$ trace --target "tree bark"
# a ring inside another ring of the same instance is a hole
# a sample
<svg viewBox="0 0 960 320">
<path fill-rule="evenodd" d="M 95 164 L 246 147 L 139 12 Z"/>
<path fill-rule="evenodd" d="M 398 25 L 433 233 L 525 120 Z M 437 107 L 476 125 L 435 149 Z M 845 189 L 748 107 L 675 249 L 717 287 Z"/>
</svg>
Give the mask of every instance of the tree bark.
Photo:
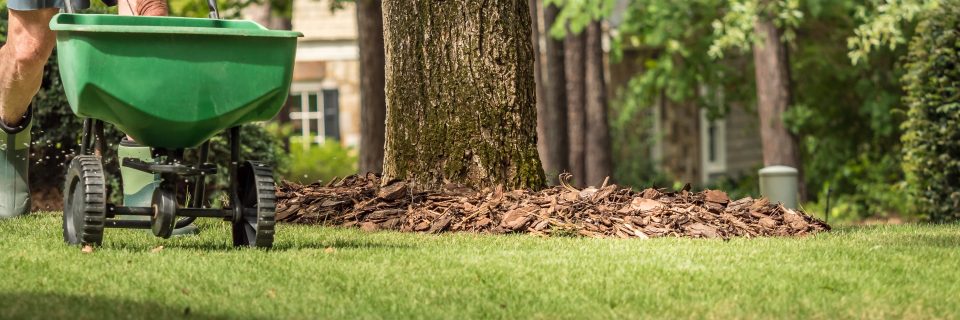
<svg viewBox="0 0 960 320">
<path fill-rule="evenodd" d="M 781 32 L 769 17 L 762 17 L 755 22 L 755 32 L 763 41 L 754 46 L 754 59 L 756 74 L 756 83 L 758 107 L 764 166 L 781 165 L 793 167 L 800 171 L 799 182 L 800 198 L 804 200 L 806 194 L 801 160 L 798 148 L 797 137 L 788 130 L 783 122 L 783 115 L 787 110 L 792 102 L 791 84 L 787 46 L 781 40 Z"/>
<path fill-rule="evenodd" d="M 504 185 L 509 188 L 541 188 L 544 184 L 544 176 L 536 147 L 536 112 L 529 8 L 526 0 L 486 0 L 482 2 L 465 0 L 438 1 L 424 0 L 386 0 L 383 5 L 386 54 L 387 139 L 384 172 L 385 183 L 395 179 L 410 179 L 420 188 L 438 187 L 447 183 L 457 183 L 476 188 Z"/>
<path fill-rule="evenodd" d="M 538 109 L 538 115 L 541 120 L 538 124 L 540 143 L 542 147 L 541 157 L 549 180 L 552 184 L 556 184 L 560 173 L 569 171 L 569 139 L 567 109 L 566 82 L 564 66 L 564 51 L 563 40 L 554 38 L 549 35 L 550 28 L 554 23 L 559 12 L 559 8 L 552 4 L 544 7 L 544 23 L 546 35 L 546 72 L 544 105 Z"/>
<path fill-rule="evenodd" d="M 586 65 L 585 69 L 586 77 L 585 85 L 586 89 L 586 127 L 585 150 L 586 184 L 599 186 L 608 177 L 612 175 L 612 160 L 608 119 L 608 105 L 604 69 L 604 58 L 602 44 L 603 31 L 601 21 L 592 21 L 586 29 Z"/>
<path fill-rule="evenodd" d="M 361 135 L 359 153 L 359 168 L 361 173 L 370 172 L 382 173 L 383 167 L 386 109 L 385 86 L 385 67 L 382 4 L 382 0 L 356 0 L 358 35 L 358 40 L 360 56 L 360 117 Z"/>
<path fill-rule="evenodd" d="M 569 150 L 568 157 L 570 172 L 573 176 L 573 184 L 580 187 L 585 186 L 587 177 L 586 172 L 585 146 L 586 140 L 586 89 L 585 85 L 586 71 L 586 32 L 575 34 L 569 32 L 564 42 L 564 55 L 567 103 Z"/>
</svg>

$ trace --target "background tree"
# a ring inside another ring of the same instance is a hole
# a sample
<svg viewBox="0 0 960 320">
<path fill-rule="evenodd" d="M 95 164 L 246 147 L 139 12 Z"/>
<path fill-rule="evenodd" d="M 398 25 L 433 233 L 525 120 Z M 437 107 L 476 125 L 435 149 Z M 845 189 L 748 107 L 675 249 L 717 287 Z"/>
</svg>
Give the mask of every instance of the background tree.
<svg viewBox="0 0 960 320">
<path fill-rule="evenodd" d="M 528 0 L 531 22 L 531 42 L 534 59 L 534 72 L 536 99 L 537 121 L 537 147 L 545 172 L 549 172 L 548 167 L 547 155 L 548 149 L 545 130 L 547 130 L 546 121 L 546 117 L 545 86 L 542 68 L 543 64 L 541 56 L 539 26 L 540 8 L 538 0 Z"/>
<path fill-rule="evenodd" d="M 957 89 L 959 82 L 957 42 L 960 28 L 960 0 L 890 0 L 858 8 L 857 17 L 862 21 L 854 35 L 848 38 L 850 58 L 854 64 L 872 63 L 889 51 L 902 49 L 909 38 L 909 47 L 904 60 L 904 72 L 901 79 L 905 91 L 906 119 L 902 125 L 902 168 L 907 177 L 903 188 L 910 196 L 909 208 L 922 218 L 937 222 L 960 221 L 957 208 L 960 203 L 956 177 L 960 176 L 960 145 L 957 140 L 960 124 Z"/>
<path fill-rule="evenodd" d="M 553 37 L 548 34 L 545 38 L 546 67 L 544 95 L 538 95 L 538 101 L 544 101 L 542 107 L 538 109 L 538 119 L 539 136 L 538 141 L 542 146 L 541 158 L 549 181 L 555 184 L 559 173 L 570 171 L 569 144 L 567 100 L 565 66 L 565 55 L 562 37 Z M 544 24 L 548 28 L 553 25 L 559 12 L 559 8 L 553 4 L 545 4 L 543 8 Z"/>
<path fill-rule="evenodd" d="M 606 82 L 604 72 L 604 54 L 602 46 L 603 32 L 601 21 L 592 21 L 585 30 L 586 36 L 585 83 L 586 99 L 585 108 L 586 128 L 585 149 L 585 182 L 589 185 L 599 185 L 612 174 L 611 159 L 610 129 L 608 123 L 608 106 Z"/>
<path fill-rule="evenodd" d="M 465 0 L 438 2 L 426 0 L 389 0 L 383 4 L 386 53 L 386 82 L 387 120 L 384 180 L 409 178 L 422 187 L 435 187 L 451 182 L 479 188 L 502 184 L 509 188 L 541 188 L 544 184 L 544 176 L 536 147 L 536 116 L 530 15 L 527 0 L 491 0 L 484 3 Z"/>
<path fill-rule="evenodd" d="M 839 0 L 774 1 L 775 25 L 783 30 L 781 37 L 789 53 L 792 94 L 792 104 L 782 118 L 787 130 L 800 138 L 798 146 L 810 198 L 817 202 L 804 205 L 809 209 L 822 211 L 827 190 L 832 188 L 835 213 L 855 217 L 892 213 L 910 214 L 905 197 L 903 171 L 899 169 L 900 125 L 904 117 L 899 78 L 903 71 L 896 63 L 905 52 L 901 48 L 889 49 L 892 41 L 901 43 L 910 38 L 910 17 L 939 1 L 909 0 Z M 611 63 L 641 65 L 643 71 L 636 74 L 613 96 L 610 104 L 615 176 L 618 182 L 642 187 L 673 182 L 676 177 L 664 176 L 650 157 L 650 150 L 657 133 L 651 134 L 653 119 L 649 118 L 651 106 L 696 105 L 706 109 L 710 117 L 722 117 L 731 106 L 743 107 L 749 112 L 756 112 L 757 95 L 752 50 L 757 40 L 755 29 L 760 0 L 631 0 L 616 12 L 618 22 L 611 34 Z M 610 0 L 554 0 L 563 8 L 558 18 L 565 25 L 584 25 L 597 16 L 609 16 L 613 10 L 604 9 Z M 714 185 L 736 194 L 756 194 L 756 175 L 718 181 L 723 185 Z M 855 65 L 850 63 L 855 56 L 865 57 L 869 52 L 870 60 L 862 59 Z M 565 31 L 554 24 L 552 31 Z"/>
<path fill-rule="evenodd" d="M 906 67 L 908 71 L 903 79 L 907 93 L 908 119 L 904 124 L 904 167 L 916 207 L 924 217 L 935 222 L 947 222 L 960 221 L 960 150 L 960 45 L 960 0 L 944 0 L 942 6 L 924 13 L 923 18 L 916 30 L 916 34 L 910 42 Z"/>
<path fill-rule="evenodd" d="M 760 12 L 754 20 L 754 31 L 759 40 L 755 42 L 753 50 L 756 79 L 757 105 L 760 121 L 760 132 L 763 148 L 763 161 L 765 166 L 782 165 L 797 168 L 799 172 L 799 191 L 801 200 L 806 198 L 805 184 L 803 177 L 803 169 L 797 144 L 797 137 L 789 131 L 783 120 L 783 116 L 792 105 L 792 92 L 788 48 L 782 36 L 784 30 L 775 24 L 774 18 L 777 13 L 769 0 L 759 2 Z"/>
<path fill-rule="evenodd" d="M 586 34 L 582 32 L 570 32 L 564 40 L 564 72 L 566 85 L 565 94 L 566 94 L 569 144 L 569 162 L 570 172 L 573 176 L 573 184 L 581 187 L 586 185 L 587 174 L 586 165 L 586 137 L 587 133 L 586 108 Z"/>
<path fill-rule="evenodd" d="M 371 172 L 382 172 L 383 168 L 385 123 L 386 113 L 384 48 L 382 4 L 382 0 L 356 0 L 358 32 L 358 41 L 360 56 L 360 109 L 361 137 L 359 155 L 359 169 L 360 173 Z"/>
</svg>

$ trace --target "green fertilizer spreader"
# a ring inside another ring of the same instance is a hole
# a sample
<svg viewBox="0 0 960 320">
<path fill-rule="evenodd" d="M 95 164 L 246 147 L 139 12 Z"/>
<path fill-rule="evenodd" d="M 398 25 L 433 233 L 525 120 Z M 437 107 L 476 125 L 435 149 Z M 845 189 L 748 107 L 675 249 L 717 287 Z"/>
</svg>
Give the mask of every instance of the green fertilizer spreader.
<svg viewBox="0 0 960 320">
<path fill-rule="evenodd" d="M 67 99 L 74 113 L 85 118 L 79 152 L 68 168 L 64 193 L 64 240 L 71 244 L 100 245 L 105 228 L 129 228 L 150 229 L 158 237 L 169 238 L 174 229 L 189 225 L 198 217 L 221 218 L 232 223 L 234 246 L 271 247 L 274 235 L 275 185 L 272 169 L 251 159 L 240 159 L 240 126 L 252 122 L 268 120 L 276 115 L 286 100 L 292 77 L 298 32 L 268 30 L 253 22 L 194 18 L 59 14 L 49 24 L 56 33 L 60 72 Z M 139 143 L 153 148 L 154 162 L 125 158 L 119 165 L 162 177 L 153 194 L 150 207 L 119 206 L 109 202 L 103 166 L 105 122 L 115 126 Z M 206 176 L 216 174 L 219 166 L 208 162 L 209 139 L 224 132 L 229 140 L 231 162 L 222 164 L 228 167 L 230 178 L 229 200 L 222 208 L 204 208 Z M 187 164 L 184 160 L 185 149 L 197 148 L 198 162 Z"/>
</svg>

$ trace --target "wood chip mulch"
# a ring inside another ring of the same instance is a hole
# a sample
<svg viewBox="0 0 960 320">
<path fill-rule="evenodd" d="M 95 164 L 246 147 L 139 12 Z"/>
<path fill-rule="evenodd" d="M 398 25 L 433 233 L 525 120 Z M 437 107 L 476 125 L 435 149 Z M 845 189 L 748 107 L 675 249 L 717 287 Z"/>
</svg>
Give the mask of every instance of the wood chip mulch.
<svg viewBox="0 0 960 320">
<path fill-rule="evenodd" d="M 714 190 L 690 192 L 688 186 L 679 191 L 649 188 L 639 192 L 614 185 L 577 189 L 568 184 L 569 176 L 561 176 L 561 185 L 536 192 L 525 190 L 504 190 L 498 187 L 478 192 L 451 184 L 441 190 L 415 191 L 407 182 L 397 181 L 382 187 L 378 175 L 368 174 L 337 179 L 327 184 L 300 185 L 284 182 L 278 189 L 277 221 L 351 227 L 358 227 L 368 231 L 387 229 L 392 230 L 437 233 L 443 232 L 514 233 L 527 233 L 545 236 L 570 236 L 637 238 L 666 237 L 718 238 L 774 236 L 800 236 L 830 230 L 829 225 L 798 210 L 788 209 L 763 199 L 745 198 L 731 201 L 725 192 Z"/>
</svg>

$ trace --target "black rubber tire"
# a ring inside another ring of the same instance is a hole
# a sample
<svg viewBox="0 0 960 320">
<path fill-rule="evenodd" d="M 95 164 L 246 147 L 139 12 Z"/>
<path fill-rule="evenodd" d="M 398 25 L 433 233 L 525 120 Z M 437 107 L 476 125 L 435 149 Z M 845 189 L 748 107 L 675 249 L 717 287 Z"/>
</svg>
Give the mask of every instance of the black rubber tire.
<svg viewBox="0 0 960 320">
<path fill-rule="evenodd" d="M 65 242 L 72 245 L 98 245 L 102 244 L 106 207 L 106 188 L 102 163 L 97 157 L 90 155 L 82 155 L 74 158 L 67 171 L 64 193 L 63 236 Z"/>
<path fill-rule="evenodd" d="M 273 176 L 273 171 L 271 167 L 252 161 L 244 161 L 238 169 L 239 184 L 238 189 L 238 194 L 240 205 L 245 213 L 239 221 L 234 221 L 232 226 L 234 246 L 245 246 L 261 248 L 271 248 L 273 243 L 275 228 L 276 196 L 275 182 Z"/>
<path fill-rule="evenodd" d="M 151 230 L 155 236 L 166 239 L 171 237 L 176 223 L 176 213 L 178 206 L 175 192 L 161 188 L 154 189 L 152 200 L 152 205 L 155 211 L 154 215 L 151 218 L 152 225 Z"/>
</svg>

